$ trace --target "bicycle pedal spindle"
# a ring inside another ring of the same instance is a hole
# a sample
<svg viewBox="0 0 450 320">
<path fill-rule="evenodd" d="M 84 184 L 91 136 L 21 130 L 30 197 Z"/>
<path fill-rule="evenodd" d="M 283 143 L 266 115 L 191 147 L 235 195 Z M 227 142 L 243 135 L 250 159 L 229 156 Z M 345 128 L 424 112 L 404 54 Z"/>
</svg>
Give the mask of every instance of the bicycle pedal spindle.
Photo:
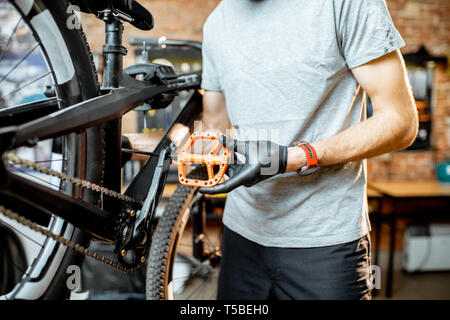
<svg viewBox="0 0 450 320">
<path fill-rule="evenodd" d="M 230 162 L 230 152 L 218 139 L 221 133 L 213 133 L 195 132 L 190 137 L 178 154 L 178 179 L 181 184 L 189 186 L 200 187 L 212 187 L 221 182 Z M 188 173 L 186 169 L 190 166 L 196 164 L 205 165 L 207 171 L 208 179 L 204 180 L 193 178 L 188 178 Z M 195 145 L 199 143 L 201 141 L 201 153 L 195 153 L 196 150 Z M 204 148 L 203 143 L 206 142 L 211 141 L 212 147 L 208 149 Z"/>
</svg>

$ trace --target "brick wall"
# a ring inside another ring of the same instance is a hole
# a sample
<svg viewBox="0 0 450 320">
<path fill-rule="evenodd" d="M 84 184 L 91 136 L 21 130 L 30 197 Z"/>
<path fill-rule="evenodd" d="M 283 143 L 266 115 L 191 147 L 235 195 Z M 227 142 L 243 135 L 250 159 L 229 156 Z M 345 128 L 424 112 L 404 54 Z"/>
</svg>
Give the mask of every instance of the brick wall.
<svg viewBox="0 0 450 320">
<path fill-rule="evenodd" d="M 202 40 L 202 28 L 205 21 L 209 14 L 216 6 L 221 1 L 217 0 L 139 0 L 139 3 L 152 12 L 155 20 L 155 28 L 150 31 L 141 31 L 127 24 L 125 25 L 124 40 L 124 45 L 127 46 L 127 39 L 131 37 L 150 37 L 157 38 L 164 36 L 174 39 Z M 92 51 L 98 53 L 102 53 L 102 46 L 104 42 L 104 23 L 91 15 L 86 15 L 82 14 L 80 18 Z M 122 123 L 123 125 L 122 129 L 124 133 L 137 131 L 136 113 L 130 112 L 124 116 Z M 129 53 L 124 59 L 124 65 L 125 67 L 136 62 L 131 46 L 129 48 Z"/>
<path fill-rule="evenodd" d="M 152 12 L 155 20 L 155 28 L 150 31 L 141 31 L 127 24 L 124 33 L 124 43 L 126 44 L 129 37 L 153 37 L 157 38 L 163 36 L 174 39 L 202 40 L 202 28 L 205 21 L 209 14 L 217 5 L 221 1 L 217 0 L 138 0 L 142 5 Z M 89 42 L 93 51 L 100 52 L 104 41 L 104 26 L 103 22 L 89 15 L 82 15 L 81 21 Z M 132 53 L 125 57 L 124 64 L 126 66 L 135 62 L 135 59 Z"/>
<path fill-rule="evenodd" d="M 434 83 L 432 123 L 432 151 L 402 151 L 368 160 L 369 180 L 403 180 L 434 179 L 434 169 L 435 163 L 449 158 L 450 140 L 450 74 L 447 66 L 439 65 L 436 68 Z M 386 0 L 395 24 L 402 35 L 407 45 L 401 52 L 406 53 L 415 52 L 423 43 L 432 55 L 445 56 L 450 55 L 450 0 Z M 156 25 L 155 29 L 149 32 L 144 32 L 128 26 L 124 35 L 125 40 L 131 36 L 148 36 L 153 37 L 166 36 L 170 38 L 201 40 L 202 36 L 201 32 L 202 26 L 208 15 L 221 0 L 141 0 L 140 2 L 154 14 Z M 82 16 L 82 22 L 93 50 L 100 53 L 103 42 L 103 23 L 90 16 Z M 125 60 L 125 66 L 134 63 L 134 58 L 131 53 Z"/>
<path fill-rule="evenodd" d="M 404 38 L 407 46 L 403 52 L 415 52 L 424 43 L 428 50 L 435 55 L 448 55 L 450 40 L 450 1 L 446 0 L 387 0 L 387 4 L 389 8 L 392 18 L 397 28 Z"/>
</svg>

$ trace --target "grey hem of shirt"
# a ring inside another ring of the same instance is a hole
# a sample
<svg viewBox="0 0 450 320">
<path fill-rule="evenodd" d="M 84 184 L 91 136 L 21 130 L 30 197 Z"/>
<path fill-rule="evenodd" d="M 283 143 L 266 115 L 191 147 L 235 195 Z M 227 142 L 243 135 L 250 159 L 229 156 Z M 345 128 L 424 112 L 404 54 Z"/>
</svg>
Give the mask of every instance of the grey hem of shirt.
<svg viewBox="0 0 450 320">
<path fill-rule="evenodd" d="M 207 91 L 222 91 L 222 89 L 218 86 L 213 83 L 203 80 L 202 79 L 201 88 Z"/>
<path fill-rule="evenodd" d="M 342 244 L 357 240 L 369 234 L 370 232 L 370 226 L 368 226 L 369 229 L 358 227 L 351 231 L 346 232 L 346 234 L 339 233 L 331 236 L 310 238 L 310 237 L 303 238 L 299 237 L 275 237 L 271 236 L 265 237 L 261 235 L 252 234 L 249 229 L 242 226 L 231 221 L 224 219 L 223 224 L 233 231 L 245 238 L 260 245 L 267 247 L 290 248 L 305 248 L 322 247 Z"/>
</svg>

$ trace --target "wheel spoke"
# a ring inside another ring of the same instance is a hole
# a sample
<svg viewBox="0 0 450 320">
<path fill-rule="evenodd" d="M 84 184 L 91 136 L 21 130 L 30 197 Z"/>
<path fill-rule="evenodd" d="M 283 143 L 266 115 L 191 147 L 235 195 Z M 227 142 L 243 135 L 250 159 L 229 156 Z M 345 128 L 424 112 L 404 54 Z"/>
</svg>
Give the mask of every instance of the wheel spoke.
<svg viewBox="0 0 450 320">
<path fill-rule="evenodd" d="M 204 287 L 202 283 L 199 283 L 195 289 L 191 289 L 191 293 L 188 296 L 184 298 L 184 300 L 188 300 L 192 298 L 196 293 L 200 291 L 200 289 L 203 289 Z"/>
<path fill-rule="evenodd" d="M 13 225 L 9 224 L 2 220 L 0 220 L 0 226 L 1 224 L 4 228 L 8 228 L 12 230 L 17 234 L 19 234 L 24 238 L 30 241 L 38 246 L 38 247 L 43 248 L 44 246 L 40 243 L 30 237 L 30 236 L 16 228 Z M 13 266 L 23 274 L 27 273 L 25 272 L 27 271 L 17 265 L 13 259 L 10 258 L 8 259 Z"/>
<path fill-rule="evenodd" d="M 13 37 L 13 36 L 16 32 L 19 26 L 22 21 L 22 17 L 21 16 L 14 28 L 12 32 L 8 38 L 7 42 L 5 46 L 6 47 L 3 47 L 1 52 L 0 53 L 0 62 L 1 62 L 7 49 L 8 49 Z"/>
<path fill-rule="evenodd" d="M 61 186 L 57 185 L 54 184 L 46 180 L 34 175 L 30 173 L 25 170 L 21 169 L 16 165 L 14 165 L 15 170 L 16 170 L 26 175 L 43 182 L 53 187 L 59 189 L 57 190 L 61 190 Z"/>
<path fill-rule="evenodd" d="M 10 92 L 4 96 L 2 97 L 5 98 L 18 92 L 19 91 L 32 84 L 47 76 L 53 72 L 50 71 L 46 73 L 33 80 L 29 82 L 23 86 Z"/>
<path fill-rule="evenodd" d="M 63 162 L 67 160 L 65 159 L 52 159 L 50 160 L 44 160 L 38 161 L 34 161 L 34 163 L 45 163 L 54 162 L 63 161 Z"/>
<path fill-rule="evenodd" d="M 19 62 L 15 65 L 1 78 L 0 83 L 1 83 L 17 68 L 22 62 L 26 60 L 31 53 L 39 46 L 39 43 L 36 43 L 32 49 L 25 55 L 22 58 Z"/>
<path fill-rule="evenodd" d="M 26 274 L 25 273 L 26 270 L 24 270 L 15 263 L 12 259 L 8 259 L 14 266 L 17 270 L 19 270 L 22 274 Z"/>
<path fill-rule="evenodd" d="M 21 234 L 21 236 L 22 236 L 30 241 L 34 243 L 40 247 L 43 248 L 43 245 L 38 242 L 23 232 L 18 229 L 14 227 L 10 224 L 5 223 L 4 221 L 0 220 L 0 225 L 2 225 L 13 230 L 17 233 Z"/>
</svg>

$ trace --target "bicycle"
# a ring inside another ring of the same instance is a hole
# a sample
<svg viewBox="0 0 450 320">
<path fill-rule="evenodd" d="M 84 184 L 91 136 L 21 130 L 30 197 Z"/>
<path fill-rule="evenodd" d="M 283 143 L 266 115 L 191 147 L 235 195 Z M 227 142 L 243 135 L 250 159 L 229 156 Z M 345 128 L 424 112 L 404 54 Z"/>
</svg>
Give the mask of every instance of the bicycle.
<svg viewBox="0 0 450 320">
<path fill-rule="evenodd" d="M 0 299 L 52 299 L 67 298 L 69 293 L 66 282 L 68 266 L 80 266 L 85 257 L 89 257 L 124 273 L 130 273 L 145 265 L 147 266 L 147 299 L 177 299 L 177 286 L 182 292 L 192 278 L 200 277 L 204 280 L 216 276 L 220 261 L 220 246 L 209 248 L 205 228 L 205 197 L 196 192 L 198 188 L 179 185 L 156 224 L 155 213 L 162 195 L 176 146 L 170 137 L 179 125 L 192 129 L 194 120 L 200 117 L 202 109 L 202 96 L 199 92 L 201 73 L 177 74 L 172 67 L 150 63 L 139 64 L 123 69 L 123 56 L 128 52 L 122 43 L 123 23 L 128 22 L 141 30 L 150 30 L 153 26 L 153 15 L 135 1 L 95 1 L 95 15 L 105 23 L 105 44 L 103 48 L 103 83 L 99 85 L 92 54 L 81 27 L 69 28 L 66 21 L 75 17 L 69 2 L 60 0 L 0 1 L 0 10 L 15 11 L 15 15 L 8 13 L 8 17 L 18 17 L 0 51 L 0 64 L 15 37 L 21 37 L 25 26 L 35 40 L 18 63 L 1 76 L 0 83 L 4 83 L 35 50 L 40 49 L 48 69 L 44 74 L 1 96 L 0 123 L 0 150 L 3 156 L 0 166 L 0 229 L 23 235 L 21 224 L 39 234 L 40 239 L 34 259 L 29 261 L 26 270 L 10 259 L 5 270 L 0 269 L 3 278 L 20 278 L 16 283 L 0 285 Z M 193 94 L 154 151 L 146 154 L 150 157 L 125 191 L 121 193 L 121 158 L 124 152 L 138 152 L 134 150 L 122 150 L 121 116 L 146 103 L 153 109 L 166 108 L 181 90 L 194 90 Z M 20 105 L 15 98 L 24 88 L 42 80 L 51 80 L 52 84 L 46 88 L 46 98 Z M 17 157 L 18 148 L 36 146 L 41 141 L 51 141 L 51 158 L 35 162 Z M 91 240 L 115 244 L 116 259 L 112 260 L 89 250 Z M 152 46 L 189 46 L 201 50 L 201 43 L 194 42 L 147 38 L 140 41 Z M 188 262 L 189 269 L 178 286 L 173 268 L 180 259 Z M 192 244 L 187 252 L 181 253 L 183 233 Z M 190 176 L 199 177 L 205 174 L 200 166 Z M 37 183 L 43 176 L 49 176 L 54 180 Z M 11 250 L 24 251 L 20 246 Z"/>
</svg>

